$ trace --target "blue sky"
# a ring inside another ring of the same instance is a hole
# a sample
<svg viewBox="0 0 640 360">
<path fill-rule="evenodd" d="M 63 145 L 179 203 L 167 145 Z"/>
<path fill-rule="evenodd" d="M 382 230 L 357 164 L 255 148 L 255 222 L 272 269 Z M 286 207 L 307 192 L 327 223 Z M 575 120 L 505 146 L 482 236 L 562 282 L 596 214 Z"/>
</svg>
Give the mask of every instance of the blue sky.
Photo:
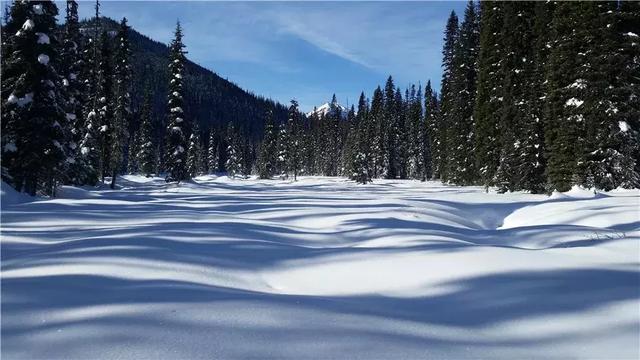
<svg viewBox="0 0 640 360">
<path fill-rule="evenodd" d="M 180 19 L 183 27 L 189 59 L 255 93 L 286 103 L 292 98 L 296 98 L 304 111 L 329 100 L 334 91 L 342 104 L 356 103 L 361 90 L 369 97 L 378 84 L 383 84 L 388 75 L 392 75 L 401 88 L 420 81 L 424 85 L 429 78 L 439 88 L 441 72 L 441 49 L 444 26 L 451 9 L 461 15 L 467 2 L 255 2 L 157 1 L 102 1 L 101 13 L 116 20 L 126 16 L 135 29 L 160 42 L 167 43 L 171 40 L 176 20 Z M 93 2 L 80 2 L 80 17 L 90 17 L 93 13 Z M 59 2 L 60 13 L 64 13 L 64 4 Z"/>
</svg>

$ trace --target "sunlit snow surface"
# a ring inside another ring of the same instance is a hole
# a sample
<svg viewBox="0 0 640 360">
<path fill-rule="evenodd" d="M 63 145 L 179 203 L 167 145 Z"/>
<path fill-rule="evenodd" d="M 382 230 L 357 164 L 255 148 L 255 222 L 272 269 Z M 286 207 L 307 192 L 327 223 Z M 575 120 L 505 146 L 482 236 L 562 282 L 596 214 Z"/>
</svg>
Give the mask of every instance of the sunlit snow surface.
<svg viewBox="0 0 640 360">
<path fill-rule="evenodd" d="M 428 358 L 639 358 L 640 321 L 640 245 L 639 191 L 616 190 L 602 195 L 579 189 L 549 197 L 544 195 L 484 193 L 482 188 L 445 186 L 434 182 L 380 181 L 364 186 L 336 178 L 304 178 L 299 181 L 236 180 L 211 176 L 176 186 L 157 178 L 125 177 L 120 190 L 92 190 L 64 187 L 56 199 L 31 199 L 2 187 L 2 358 L 54 359 L 257 358 L 423 359 Z"/>
</svg>

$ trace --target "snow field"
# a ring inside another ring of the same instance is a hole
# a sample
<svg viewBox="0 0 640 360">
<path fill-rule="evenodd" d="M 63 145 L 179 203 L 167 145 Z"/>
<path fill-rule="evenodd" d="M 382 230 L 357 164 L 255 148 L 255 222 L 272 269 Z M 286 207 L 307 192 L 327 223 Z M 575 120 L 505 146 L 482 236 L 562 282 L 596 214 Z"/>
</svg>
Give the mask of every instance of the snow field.
<svg viewBox="0 0 640 360">
<path fill-rule="evenodd" d="M 637 358 L 640 354 L 640 273 L 640 191 L 621 190 L 601 194 L 579 189 L 549 197 L 545 195 L 484 193 L 482 188 L 448 186 L 433 182 L 379 180 L 364 186 L 336 178 L 304 177 L 298 183 L 205 176 L 179 186 L 165 184 L 162 179 L 127 176 L 120 190 L 62 188 L 57 199 L 30 199 L 2 185 L 2 355 L 7 358 L 344 358 L 577 358 Z"/>
</svg>

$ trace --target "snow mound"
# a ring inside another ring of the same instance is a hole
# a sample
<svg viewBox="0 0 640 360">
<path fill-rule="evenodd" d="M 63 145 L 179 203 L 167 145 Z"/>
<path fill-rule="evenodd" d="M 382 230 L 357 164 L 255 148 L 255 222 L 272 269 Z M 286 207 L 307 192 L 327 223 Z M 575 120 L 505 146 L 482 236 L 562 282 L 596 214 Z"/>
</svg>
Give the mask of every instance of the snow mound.
<svg viewBox="0 0 640 360">
<path fill-rule="evenodd" d="M 0 201 L 3 209 L 6 206 L 12 205 L 29 202 L 34 200 L 34 197 L 17 191 L 14 188 L 3 181 L 2 181 L 0 185 L 0 192 L 1 196 Z"/>
</svg>

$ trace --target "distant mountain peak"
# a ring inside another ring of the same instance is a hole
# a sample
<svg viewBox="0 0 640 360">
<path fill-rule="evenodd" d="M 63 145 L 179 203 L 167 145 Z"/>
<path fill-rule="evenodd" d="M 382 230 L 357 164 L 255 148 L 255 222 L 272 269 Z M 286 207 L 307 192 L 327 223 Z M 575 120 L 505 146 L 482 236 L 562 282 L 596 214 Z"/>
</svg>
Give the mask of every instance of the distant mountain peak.
<svg viewBox="0 0 640 360">
<path fill-rule="evenodd" d="M 314 113 L 320 116 L 326 116 L 335 114 L 339 110 L 342 118 L 346 118 L 348 111 L 348 109 L 338 103 L 335 99 L 331 102 L 327 102 L 307 113 L 307 117 L 311 117 Z"/>
</svg>

